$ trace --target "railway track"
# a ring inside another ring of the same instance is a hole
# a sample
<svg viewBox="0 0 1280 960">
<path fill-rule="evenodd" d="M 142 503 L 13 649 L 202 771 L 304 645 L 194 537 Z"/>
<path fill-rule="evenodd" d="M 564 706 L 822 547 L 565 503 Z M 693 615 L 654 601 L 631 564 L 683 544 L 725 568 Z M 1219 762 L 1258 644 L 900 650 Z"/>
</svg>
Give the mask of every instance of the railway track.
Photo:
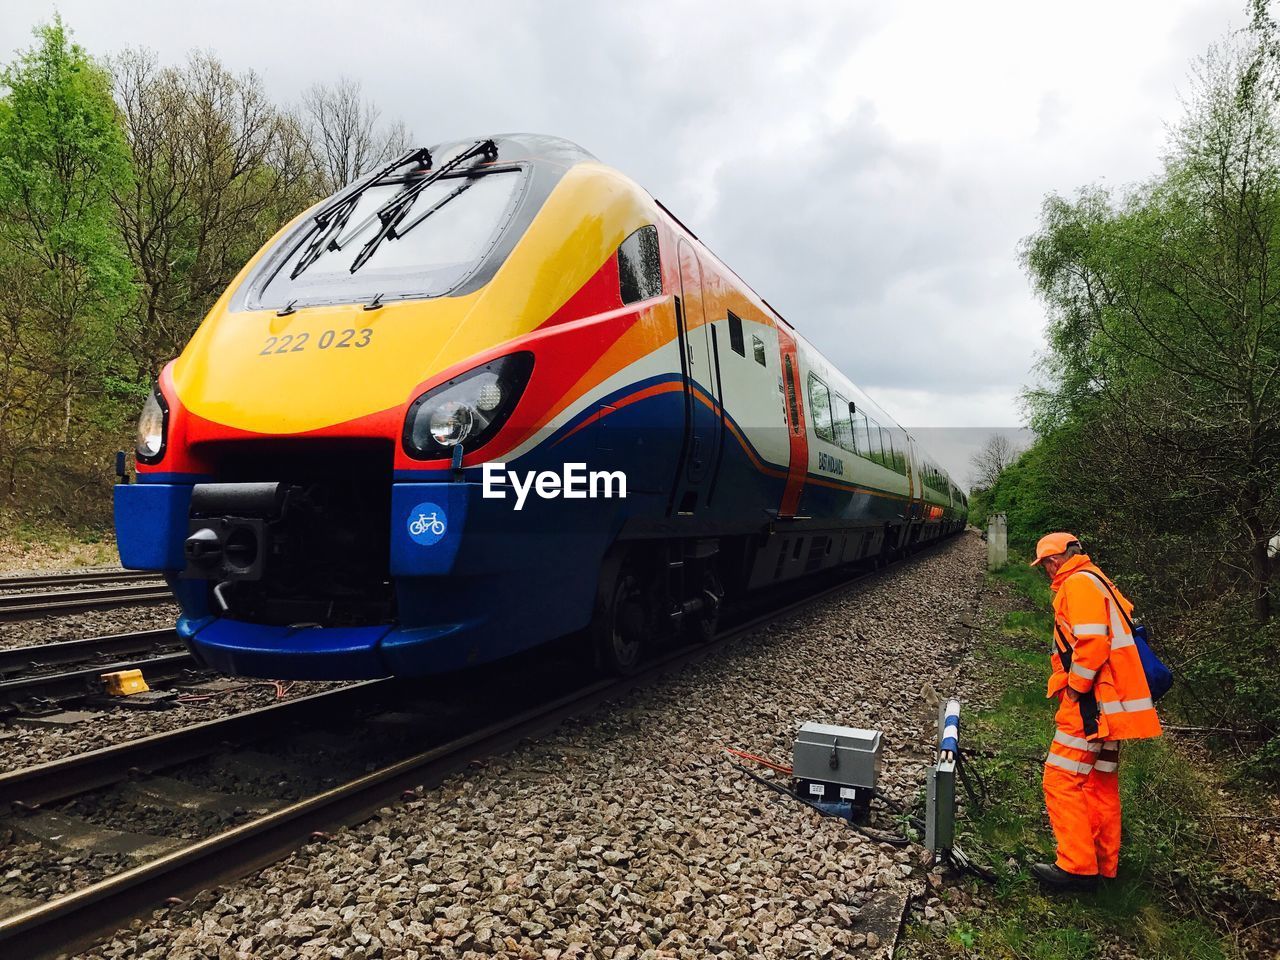
<svg viewBox="0 0 1280 960">
<path fill-rule="evenodd" d="M 0 680 L 49 668 L 102 660 L 107 657 L 116 657 L 156 652 L 179 644 L 178 634 L 172 629 L 154 629 L 128 633 L 102 636 L 19 647 L 0 648 Z"/>
<path fill-rule="evenodd" d="M 183 650 L 138 658 L 117 661 L 66 671 L 46 673 L 0 682 L 0 717 L 32 712 L 27 706 L 33 704 L 46 711 L 55 709 L 102 694 L 101 674 L 108 672 L 140 670 L 149 684 L 169 682 L 200 670 L 199 666 L 187 651 Z"/>
<path fill-rule="evenodd" d="M 162 579 L 156 574 L 149 571 L 120 570 L 111 570 L 61 574 L 45 574 L 10 577 L 0 577 L 0 591 L 29 590 L 52 588 L 67 588 L 77 586 L 118 584 L 157 583 Z"/>
<path fill-rule="evenodd" d="M 121 607 L 155 604 L 172 601 L 172 595 L 166 584 L 151 582 L 131 582 L 121 585 L 100 586 L 77 590 L 45 590 L 14 593 L 0 595 L 0 622 L 87 611 L 111 609 Z"/>
<path fill-rule="evenodd" d="M 57 760 L 0 774 L 0 809 L 32 809 L 214 754 L 277 734 L 290 725 L 309 723 L 334 716 L 334 711 L 354 711 L 387 697 L 396 682 L 377 680 L 352 684 L 324 692 L 234 714 Z"/>
<path fill-rule="evenodd" d="M 0 955 L 43 957 L 84 947 L 162 901 L 230 881 L 287 855 L 322 828 L 359 823 L 395 799 L 401 790 L 435 786 L 472 761 L 509 749 L 523 739 L 544 734 L 565 721 L 710 656 L 735 639 L 879 575 L 883 571 L 864 571 L 767 610 L 744 613 L 738 622 L 727 624 L 710 642 L 681 647 L 654 660 L 633 676 L 617 679 L 577 679 L 558 669 L 546 673 L 564 680 L 552 696 L 529 702 L 542 679 L 509 669 L 511 690 L 495 692 L 492 680 L 483 680 L 469 692 L 468 682 L 453 680 L 439 688 L 472 703 L 500 704 L 511 708 L 499 718 L 489 713 L 424 749 L 392 758 L 373 769 L 279 806 L 233 827 L 180 845 L 122 872 L 0 920 Z M 323 719 L 348 718 L 355 709 L 395 703 L 393 693 L 405 690 L 401 681 L 383 680 L 357 684 L 0 776 L 0 806 L 28 810 L 125 781 L 131 775 L 156 773 L 224 749 L 227 741 L 242 745 L 278 734 L 283 723 L 306 727 Z"/>
</svg>

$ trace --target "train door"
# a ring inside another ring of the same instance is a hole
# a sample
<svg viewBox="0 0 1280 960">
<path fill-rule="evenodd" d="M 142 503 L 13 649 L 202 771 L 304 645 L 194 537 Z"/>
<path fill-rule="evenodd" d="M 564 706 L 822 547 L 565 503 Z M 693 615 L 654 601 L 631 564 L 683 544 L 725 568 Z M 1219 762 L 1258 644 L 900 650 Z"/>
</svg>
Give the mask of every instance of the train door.
<svg viewBox="0 0 1280 960">
<path fill-rule="evenodd" d="M 911 438 L 903 431 L 905 450 L 904 454 L 907 484 L 907 506 L 905 517 L 909 523 L 914 517 L 915 479 L 914 444 Z"/>
<path fill-rule="evenodd" d="M 906 474 L 908 487 L 907 496 L 907 508 L 905 512 L 906 526 L 904 534 L 904 543 L 909 544 L 913 542 L 913 532 L 919 513 L 919 506 L 915 498 L 917 489 L 915 447 L 913 440 L 903 430 L 902 435 L 905 441 L 905 454 Z"/>
<path fill-rule="evenodd" d="M 693 248 L 682 238 L 678 245 L 680 272 L 680 305 L 677 314 L 683 351 L 682 364 L 685 373 L 686 419 L 688 431 L 676 502 L 680 512 L 691 512 L 688 508 L 698 502 L 703 487 L 708 484 L 722 429 L 722 412 L 719 401 L 720 391 L 710 328 L 706 320 L 703 301 L 701 268 Z"/>
<path fill-rule="evenodd" d="M 780 324 L 777 328 L 783 382 L 784 414 L 787 424 L 789 443 L 789 466 L 787 479 L 779 509 L 779 517 L 796 517 L 808 469 L 808 447 L 799 362 L 795 339 Z"/>
</svg>

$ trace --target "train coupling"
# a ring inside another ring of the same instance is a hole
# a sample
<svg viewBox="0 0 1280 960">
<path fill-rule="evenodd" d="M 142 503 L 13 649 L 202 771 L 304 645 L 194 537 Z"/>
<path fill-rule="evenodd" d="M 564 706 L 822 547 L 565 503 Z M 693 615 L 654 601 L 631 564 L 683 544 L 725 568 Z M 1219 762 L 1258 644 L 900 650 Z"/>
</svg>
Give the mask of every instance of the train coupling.
<svg viewBox="0 0 1280 960">
<path fill-rule="evenodd" d="M 244 483 L 207 483 L 194 485 L 190 504 L 188 534 L 183 546 L 186 564 L 182 577 L 223 581 L 262 579 L 270 546 L 270 529 L 284 514 L 291 486 L 277 482 L 248 482 Z"/>
</svg>

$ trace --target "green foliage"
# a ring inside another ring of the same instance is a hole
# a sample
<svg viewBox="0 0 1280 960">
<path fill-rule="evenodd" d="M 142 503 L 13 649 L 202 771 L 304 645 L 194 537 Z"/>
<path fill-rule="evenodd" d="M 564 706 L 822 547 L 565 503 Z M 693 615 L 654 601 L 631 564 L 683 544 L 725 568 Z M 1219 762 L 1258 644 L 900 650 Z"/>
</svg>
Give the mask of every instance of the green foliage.
<svg viewBox="0 0 1280 960">
<path fill-rule="evenodd" d="M 232 74 L 210 53 L 196 53 L 181 67 L 160 67 L 148 53 L 125 53 L 108 66 L 88 56 L 57 17 L 35 30 L 36 44 L 0 70 L 0 511 L 45 524 L 102 523 L 109 508 L 111 451 L 130 445 L 131 424 L 162 365 L 180 351 L 204 315 L 262 243 L 301 209 L 317 200 L 318 173 L 300 121 L 268 100 L 256 74 Z"/>
<path fill-rule="evenodd" d="M 988 490 L 976 491 L 971 502 L 971 522 L 984 528 L 989 513 L 1006 513 L 1008 520 L 1011 546 L 1029 552 L 1041 534 L 1056 530 L 1077 531 L 1082 525 L 1082 518 L 1071 498 L 1064 495 L 1064 452 L 1074 435 L 1070 427 L 1064 427 L 1037 442 L 1001 473 L 996 483 Z"/>
<path fill-rule="evenodd" d="M 1280 622 L 1259 625 L 1236 607 L 1224 605 L 1200 612 L 1183 633 L 1174 633 L 1173 650 L 1179 665 L 1178 682 L 1172 695 L 1172 704 L 1190 723 L 1241 730 L 1245 739 L 1236 744 L 1225 740 L 1222 745 L 1233 748 L 1231 753 L 1239 756 L 1239 747 L 1245 747 L 1240 773 L 1266 781 L 1280 783 L 1280 683 Z"/>
<path fill-rule="evenodd" d="M 1209 559 L 1214 577 L 1193 576 L 1193 567 L 1180 563 L 1172 579 L 1183 594 L 1188 581 L 1210 598 L 1225 589 L 1238 589 L 1260 621 L 1270 616 L 1270 567 L 1265 544 L 1280 525 L 1280 394 L 1273 387 L 1280 370 L 1280 119 L 1276 104 L 1252 78 L 1262 63 L 1257 42 L 1244 37 L 1212 48 L 1199 65 L 1186 115 L 1176 128 L 1162 173 L 1121 193 L 1087 186 L 1070 199 L 1052 195 L 1044 201 L 1040 229 L 1023 244 L 1023 262 L 1049 313 L 1049 352 L 1042 366 L 1052 385 L 1029 395 L 1033 424 L 1053 449 L 1046 461 L 1059 468 L 1059 513 L 1085 521 L 1104 542 L 1139 544 L 1149 557 L 1176 563 L 1197 547 L 1196 566 Z"/>
<path fill-rule="evenodd" d="M 48 505 L 66 506 L 66 499 L 52 494 L 48 474 L 58 463 L 80 463 L 85 453 L 96 448 L 99 427 L 116 427 L 103 386 L 120 361 L 118 327 L 132 300 L 132 267 L 116 226 L 113 196 L 129 184 L 131 172 L 106 70 L 71 41 L 61 19 L 35 30 L 37 43 L 0 72 L 5 93 L 0 99 L 0 400 L 0 498 L 35 498 L 38 489 Z M 66 477 L 73 488 L 84 484 L 83 469 L 75 468 Z"/>
<path fill-rule="evenodd" d="M 6 213 L 4 239 L 18 251 L 34 258 L 48 270 L 83 269 L 83 282 L 97 299 L 126 293 L 130 267 L 113 223 L 112 193 L 126 185 L 130 175 L 127 153 L 111 95 L 109 74 L 87 56 L 81 46 L 71 43 L 60 17 L 35 31 L 39 44 L 0 72 L 0 81 L 9 92 L 0 103 L 0 201 Z M 57 294 L 52 283 L 44 292 Z"/>
<path fill-rule="evenodd" d="M 1007 513 L 1011 544 L 1026 551 L 1049 530 L 1070 530 L 1137 603 L 1139 617 L 1152 628 L 1155 646 L 1180 680 L 1168 705 L 1190 722 L 1260 731 L 1248 773 L 1278 779 L 1280 635 L 1272 623 L 1272 566 L 1266 542 L 1280 527 L 1280 301 L 1280 48 L 1273 37 L 1242 35 L 1211 49 L 1198 66 L 1183 119 L 1175 126 L 1161 173 L 1123 191 L 1087 186 L 1070 197 L 1046 197 L 1038 230 L 1023 243 L 1023 263 L 1049 314 L 1042 388 L 1026 394 L 1039 440 L 975 499 L 975 520 L 995 510 Z"/>
</svg>

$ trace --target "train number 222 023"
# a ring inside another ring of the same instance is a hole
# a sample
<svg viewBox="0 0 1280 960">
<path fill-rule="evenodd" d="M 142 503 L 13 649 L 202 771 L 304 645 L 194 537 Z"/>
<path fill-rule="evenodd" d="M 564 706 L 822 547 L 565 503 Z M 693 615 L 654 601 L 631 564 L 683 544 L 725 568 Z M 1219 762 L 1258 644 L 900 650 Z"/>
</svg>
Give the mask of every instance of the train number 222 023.
<svg viewBox="0 0 1280 960">
<path fill-rule="evenodd" d="M 313 339 L 309 332 L 268 337 L 259 355 L 266 356 L 298 352 L 310 349 L 320 349 L 363 348 L 371 343 L 373 331 L 369 328 L 354 329 L 349 328 L 340 330 L 331 329 L 322 331 Z"/>
</svg>

